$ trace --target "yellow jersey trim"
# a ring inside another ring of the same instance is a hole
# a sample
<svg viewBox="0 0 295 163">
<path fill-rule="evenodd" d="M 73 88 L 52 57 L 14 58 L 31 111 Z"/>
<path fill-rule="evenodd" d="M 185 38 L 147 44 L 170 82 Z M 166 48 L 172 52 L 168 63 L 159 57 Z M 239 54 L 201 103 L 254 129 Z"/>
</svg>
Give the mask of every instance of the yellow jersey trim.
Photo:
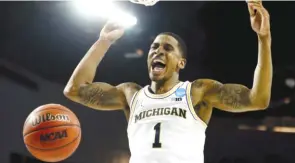
<svg viewBox="0 0 295 163">
<path fill-rule="evenodd" d="M 132 119 L 133 114 L 135 109 L 135 105 L 137 104 L 138 99 L 137 98 L 141 92 L 142 90 L 142 89 L 138 91 L 134 94 L 130 103 L 130 112 L 128 125 Z"/>
<path fill-rule="evenodd" d="M 189 82 L 187 86 L 186 94 L 187 98 L 188 108 L 189 106 L 190 111 L 195 119 L 195 120 L 200 121 L 206 128 L 207 126 L 207 124 L 201 119 L 200 118 L 196 113 L 194 108 L 193 105 L 191 97 L 191 85 L 193 85 Z"/>
</svg>

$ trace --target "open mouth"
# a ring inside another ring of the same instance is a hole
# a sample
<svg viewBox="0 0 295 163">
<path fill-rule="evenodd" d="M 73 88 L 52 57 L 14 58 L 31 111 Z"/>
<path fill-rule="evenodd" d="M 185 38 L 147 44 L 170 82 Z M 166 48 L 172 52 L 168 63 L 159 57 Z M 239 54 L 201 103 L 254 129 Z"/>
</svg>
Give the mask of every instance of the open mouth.
<svg viewBox="0 0 295 163">
<path fill-rule="evenodd" d="M 152 70 L 155 72 L 163 72 L 161 71 L 165 70 L 166 65 L 163 61 L 159 60 L 155 60 L 153 61 L 151 67 L 152 65 Z"/>
</svg>

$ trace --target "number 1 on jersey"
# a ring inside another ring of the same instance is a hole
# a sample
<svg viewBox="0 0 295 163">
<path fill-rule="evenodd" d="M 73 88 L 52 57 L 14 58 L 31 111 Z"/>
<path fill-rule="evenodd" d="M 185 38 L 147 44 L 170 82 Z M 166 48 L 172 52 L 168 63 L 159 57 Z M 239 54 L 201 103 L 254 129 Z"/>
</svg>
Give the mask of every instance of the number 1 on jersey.
<svg viewBox="0 0 295 163">
<path fill-rule="evenodd" d="M 153 148 L 161 148 L 160 137 L 161 123 L 157 123 L 154 127 L 155 133 L 155 139 L 153 144 Z"/>
</svg>

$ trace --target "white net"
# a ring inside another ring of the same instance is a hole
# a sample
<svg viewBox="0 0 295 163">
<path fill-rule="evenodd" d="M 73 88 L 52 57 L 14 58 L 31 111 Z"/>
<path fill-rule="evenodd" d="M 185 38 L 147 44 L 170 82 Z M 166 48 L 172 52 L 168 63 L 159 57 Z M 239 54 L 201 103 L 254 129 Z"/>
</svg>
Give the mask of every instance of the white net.
<svg viewBox="0 0 295 163">
<path fill-rule="evenodd" d="M 129 0 L 133 3 L 140 4 L 147 6 L 152 6 L 156 4 L 159 0 Z"/>
</svg>

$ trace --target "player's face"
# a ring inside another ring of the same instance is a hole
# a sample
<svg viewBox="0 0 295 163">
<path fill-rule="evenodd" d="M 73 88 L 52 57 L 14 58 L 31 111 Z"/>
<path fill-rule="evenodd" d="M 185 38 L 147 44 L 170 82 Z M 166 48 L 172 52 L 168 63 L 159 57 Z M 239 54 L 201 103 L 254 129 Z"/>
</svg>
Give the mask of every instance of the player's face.
<svg viewBox="0 0 295 163">
<path fill-rule="evenodd" d="M 172 36 L 166 35 L 158 35 L 152 44 L 149 52 L 147 61 L 149 74 L 151 80 L 154 81 L 161 81 L 166 80 L 172 77 L 174 73 L 178 73 L 180 69 L 183 69 L 185 65 L 185 59 L 181 57 L 181 52 L 178 45 L 178 41 L 174 38 Z"/>
</svg>

